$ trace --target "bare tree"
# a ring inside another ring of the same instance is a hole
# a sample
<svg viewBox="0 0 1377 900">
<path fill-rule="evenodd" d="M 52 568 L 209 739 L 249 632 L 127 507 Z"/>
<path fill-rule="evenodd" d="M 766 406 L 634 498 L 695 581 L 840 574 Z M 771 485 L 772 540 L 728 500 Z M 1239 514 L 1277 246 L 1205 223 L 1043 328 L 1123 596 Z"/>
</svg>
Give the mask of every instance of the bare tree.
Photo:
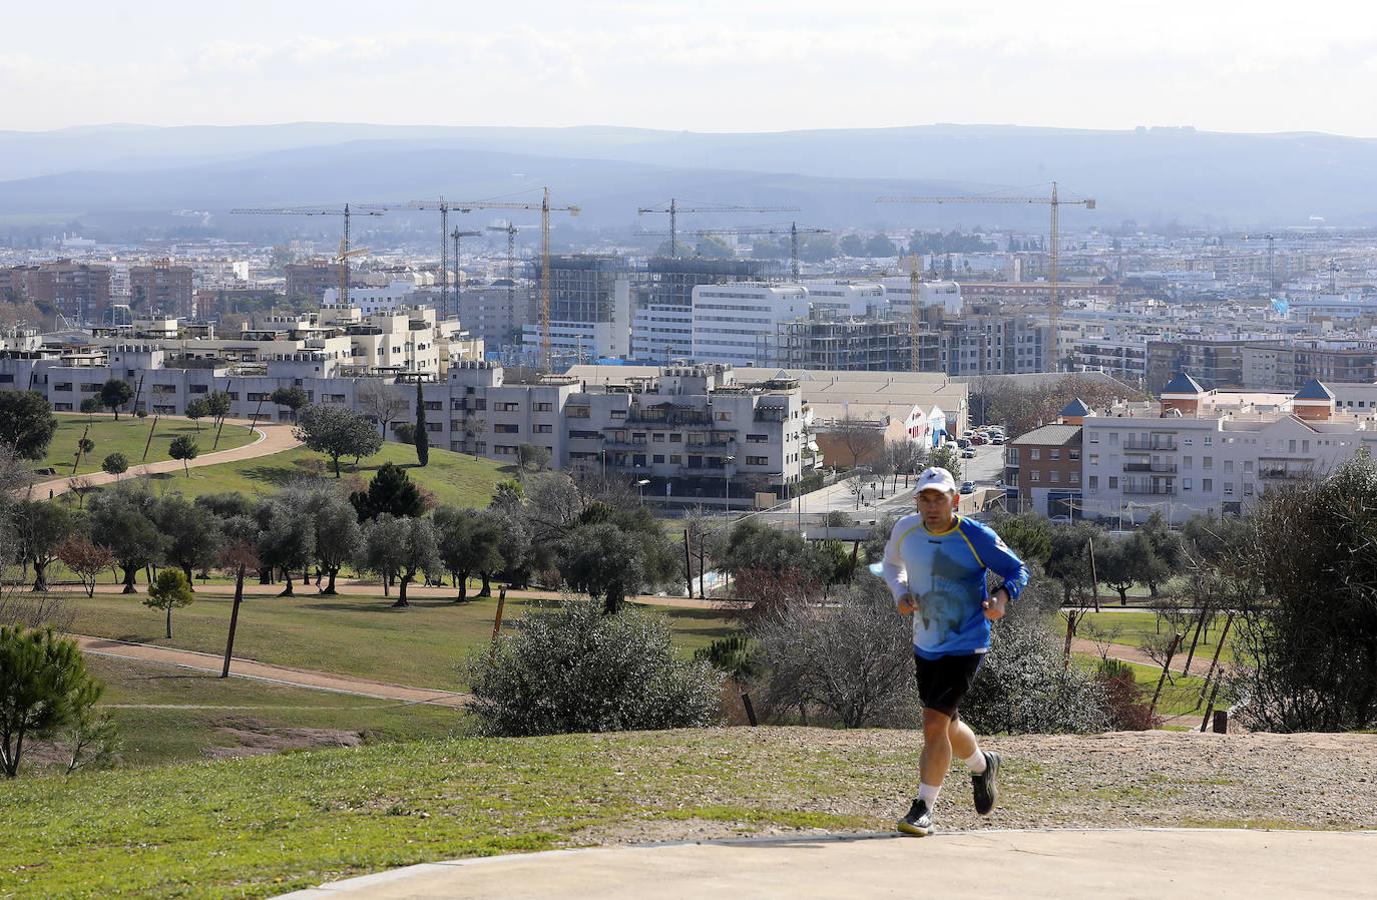
<svg viewBox="0 0 1377 900">
<path fill-rule="evenodd" d="M 882 428 L 873 423 L 847 415 L 828 429 L 846 449 L 850 457 L 849 464 L 855 466 L 868 466 L 873 467 L 880 462 L 884 454 L 884 433 Z"/>
<path fill-rule="evenodd" d="M 367 381 L 356 391 L 356 399 L 359 409 L 379 423 L 382 435 L 386 439 L 389 425 L 411 410 L 409 401 L 394 390 L 388 380 L 379 378 Z"/>
</svg>

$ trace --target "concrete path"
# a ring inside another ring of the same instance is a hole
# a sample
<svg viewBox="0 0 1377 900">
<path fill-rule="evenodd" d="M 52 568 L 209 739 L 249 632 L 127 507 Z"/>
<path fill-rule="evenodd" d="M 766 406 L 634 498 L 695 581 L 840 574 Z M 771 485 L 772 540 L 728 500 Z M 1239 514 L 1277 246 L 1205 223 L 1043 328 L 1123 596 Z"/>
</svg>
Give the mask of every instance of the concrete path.
<svg viewBox="0 0 1377 900">
<path fill-rule="evenodd" d="M 1377 832 L 1273 832 L 1187 829 L 1104 831 L 986 831 L 946 834 L 920 839 L 886 835 L 799 837 L 549 852 L 425 864 L 333 883 L 287 895 L 292 898 L 364 897 L 375 898 L 613 898 L 784 897 L 870 898 L 874 896 L 964 898 L 1152 898 L 1186 896 L 1255 900 L 1259 897 L 1371 898 L 1376 872 Z"/>
<path fill-rule="evenodd" d="M 256 440 L 236 448 L 204 453 L 186 463 L 189 468 L 200 467 L 270 455 L 299 446 L 301 442 L 293 437 L 293 425 L 259 423 L 252 428 L 258 435 Z M 183 468 L 183 461 L 165 460 L 157 462 L 132 466 L 119 480 L 159 473 L 174 472 Z M 31 489 L 25 489 L 29 496 L 42 499 L 47 497 L 50 490 L 54 496 L 69 491 L 73 475 L 36 483 Z M 104 472 L 96 472 L 78 476 L 93 486 L 116 482 L 117 477 Z M 249 427 L 249 421 L 226 419 L 226 426 Z M 214 444 L 214 431 L 208 426 L 205 433 L 207 446 Z M 182 417 L 164 417 L 170 419 L 178 419 Z"/>
<path fill-rule="evenodd" d="M 236 657 L 232 660 L 231 675 L 291 686 L 374 698 L 457 708 L 463 708 L 470 699 L 469 695 L 456 692 L 396 685 L 348 676 L 267 664 Z M 223 656 L 194 651 L 170 648 L 83 635 L 72 635 L 85 653 L 115 658 L 165 664 L 220 674 L 223 664 Z"/>
</svg>

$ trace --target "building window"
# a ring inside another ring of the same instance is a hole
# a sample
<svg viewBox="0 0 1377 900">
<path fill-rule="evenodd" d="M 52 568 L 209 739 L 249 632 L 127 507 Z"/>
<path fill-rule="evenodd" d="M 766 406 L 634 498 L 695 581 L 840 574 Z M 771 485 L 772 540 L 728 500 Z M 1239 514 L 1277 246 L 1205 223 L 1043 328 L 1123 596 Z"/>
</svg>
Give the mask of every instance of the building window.
<svg viewBox="0 0 1377 900">
<path fill-rule="evenodd" d="M 670 464 L 677 465 L 682 464 L 682 456 L 678 454 L 671 454 L 669 458 Z"/>
<path fill-rule="evenodd" d="M 653 457 L 653 463 L 658 464 L 663 464 L 665 461 L 665 456 L 662 454 L 654 454 Z"/>
<path fill-rule="evenodd" d="M 1088 476 L 1088 487 L 1091 492 L 1095 492 L 1098 488 L 1098 482 L 1099 476 L 1095 475 Z"/>
<path fill-rule="evenodd" d="M 1202 490 L 1208 493 L 1213 491 L 1213 483 L 1211 478 L 1204 478 L 1202 481 Z"/>
<path fill-rule="evenodd" d="M 517 424 L 503 423 L 496 423 L 493 427 L 494 433 L 501 434 L 515 434 L 519 433 L 519 427 Z"/>
<path fill-rule="evenodd" d="M 1202 458 L 1202 468 L 1206 470 L 1212 470 L 1213 466 L 1212 465 L 1213 460 L 1212 456 L 1206 456 Z"/>
<path fill-rule="evenodd" d="M 1029 476 L 1029 480 L 1032 482 L 1040 482 L 1040 470 L 1035 469 L 1030 471 Z"/>
<path fill-rule="evenodd" d="M 1055 461 L 1060 460 L 1060 448 L 1053 448 L 1049 450 L 1049 459 Z"/>
<path fill-rule="evenodd" d="M 548 402 L 537 402 L 533 404 L 533 412 L 549 412 L 553 411 L 553 405 Z"/>
<path fill-rule="evenodd" d="M 623 409 L 621 410 L 612 410 L 609 414 L 609 418 L 614 419 L 625 419 L 627 416 L 627 411 Z"/>
<path fill-rule="evenodd" d="M 587 406 L 578 406 L 570 405 L 566 407 L 565 413 L 568 418 L 579 418 L 586 419 L 590 417 L 590 408 Z"/>
<path fill-rule="evenodd" d="M 1060 471 L 1056 469 L 1052 469 L 1049 473 L 1049 481 L 1052 483 L 1060 483 Z"/>
<path fill-rule="evenodd" d="M 1192 490 L 1193 484 L 1193 478 L 1182 478 L 1182 488 L 1183 492 Z"/>
<path fill-rule="evenodd" d="M 747 442 L 754 443 L 768 443 L 768 435 L 764 434 L 754 434 L 748 433 L 747 438 Z"/>
<path fill-rule="evenodd" d="M 1234 486 L 1233 482 L 1223 482 L 1223 494 L 1232 496 L 1234 492 Z"/>
<path fill-rule="evenodd" d="M 770 464 L 767 456 L 746 456 L 746 465 L 762 466 Z"/>
<path fill-rule="evenodd" d="M 1073 461 L 1080 460 L 1081 456 L 1081 451 L 1077 449 L 1068 449 L 1068 458 Z"/>
<path fill-rule="evenodd" d="M 1108 490 L 1118 490 L 1118 476 L 1108 476 Z"/>
<path fill-rule="evenodd" d="M 1091 432 L 1088 436 L 1088 442 L 1093 444 L 1094 443 L 1099 443 L 1099 435 L 1095 432 Z"/>
<path fill-rule="evenodd" d="M 499 402 L 494 405 L 494 410 L 500 412 L 516 412 L 520 411 L 520 406 L 519 402 Z"/>
<path fill-rule="evenodd" d="M 1119 434 L 1116 432 L 1111 432 L 1109 435 L 1109 444 L 1113 446 L 1117 446 L 1119 442 Z"/>
<path fill-rule="evenodd" d="M 533 427 L 533 433 L 538 434 L 549 434 L 553 432 L 553 426 L 550 424 L 535 424 Z"/>
<path fill-rule="evenodd" d="M 1029 453 L 1029 460 L 1034 461 L 1040 460 L 1040 448 L 1030 448 Z"/>
</svg>

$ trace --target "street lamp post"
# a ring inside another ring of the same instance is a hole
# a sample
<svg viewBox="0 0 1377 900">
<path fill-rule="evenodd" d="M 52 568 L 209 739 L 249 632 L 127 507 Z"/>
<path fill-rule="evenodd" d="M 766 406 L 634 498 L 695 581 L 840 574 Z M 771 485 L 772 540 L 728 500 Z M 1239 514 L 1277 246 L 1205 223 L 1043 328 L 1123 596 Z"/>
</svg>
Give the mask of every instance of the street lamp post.
<svg viewBox="0 0 1377 900">
<path fill-rule="evenodd" d="M 638 488 L 639 502 L 643 507 L 644 501 L 644 487 L 651 482 L 647 479 L 639 479 L 636 483 Z"/>
</svg>

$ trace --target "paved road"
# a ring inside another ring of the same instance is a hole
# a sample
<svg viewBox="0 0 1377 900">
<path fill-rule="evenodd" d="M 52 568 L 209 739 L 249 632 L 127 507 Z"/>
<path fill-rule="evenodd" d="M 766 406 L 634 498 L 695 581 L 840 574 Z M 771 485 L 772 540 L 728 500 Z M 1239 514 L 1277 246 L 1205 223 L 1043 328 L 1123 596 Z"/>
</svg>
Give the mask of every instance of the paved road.
<svg viewBox="0 0 1377 900">
<path fill-rule="evenodd" d="M 922 839 L 883 835 L 845 837 L 815 836 L 548 852 L 425 864 L 329 884 L 285 896 L 293 898 L 366 897 L 375 898 L 560 898 L 829 897 L 1055 898 L 1063 900 L 1189 896 L 1254 900 L 1259 897 L 1371 898 L 1373 882 L 1372 856 L 1377 850 L 1377 833 L 1186 830 L 1029 831 L 986 831 L 945 834 Z"/>
<path fill-rule="evenodd" d="M 261 423 L 252 427 L 259 437 L 251 443 L 236 448 L 202 454 L 187 463 L 187 467 L 200 467 L 270 455 L 298 446 L 301 442 L 293 436 L 293 426 L 286 424 L 267 424 Z M 124 479 L 158 473 L 173 472 L 183 468 L 183 462 L 176 459 L 134 466 L 119 478 Z M 50 491 L 54 496 L 70 489 L 72 475 L 35 484 L 29 493 L 33 498 L 45 498 Z M 116 482 L 116 476 L 101 472 L 79 476 L 93 486 Z M 249 427 L 248 420 L 227 420 L 226 426 Z M 208 436 L 207 443 L 213 443 L 213 434 Z M 181 417 L 165 417 L 173 420 Z"/>
<path fill-rule="evenodd" d="M 465 706 L 471 697 L 462 693 L 397 685 L 342 675 L 273 665 L 235 657 L 232 662 L 230 675 L 298 687 L 374 698 L 457 708 Z M 164 664 L 219 674 L 222 669 L 223 656 L 198 652 L 82 635 L 73 635 L 84 652 L 106 657 Z"/>
</svg>

